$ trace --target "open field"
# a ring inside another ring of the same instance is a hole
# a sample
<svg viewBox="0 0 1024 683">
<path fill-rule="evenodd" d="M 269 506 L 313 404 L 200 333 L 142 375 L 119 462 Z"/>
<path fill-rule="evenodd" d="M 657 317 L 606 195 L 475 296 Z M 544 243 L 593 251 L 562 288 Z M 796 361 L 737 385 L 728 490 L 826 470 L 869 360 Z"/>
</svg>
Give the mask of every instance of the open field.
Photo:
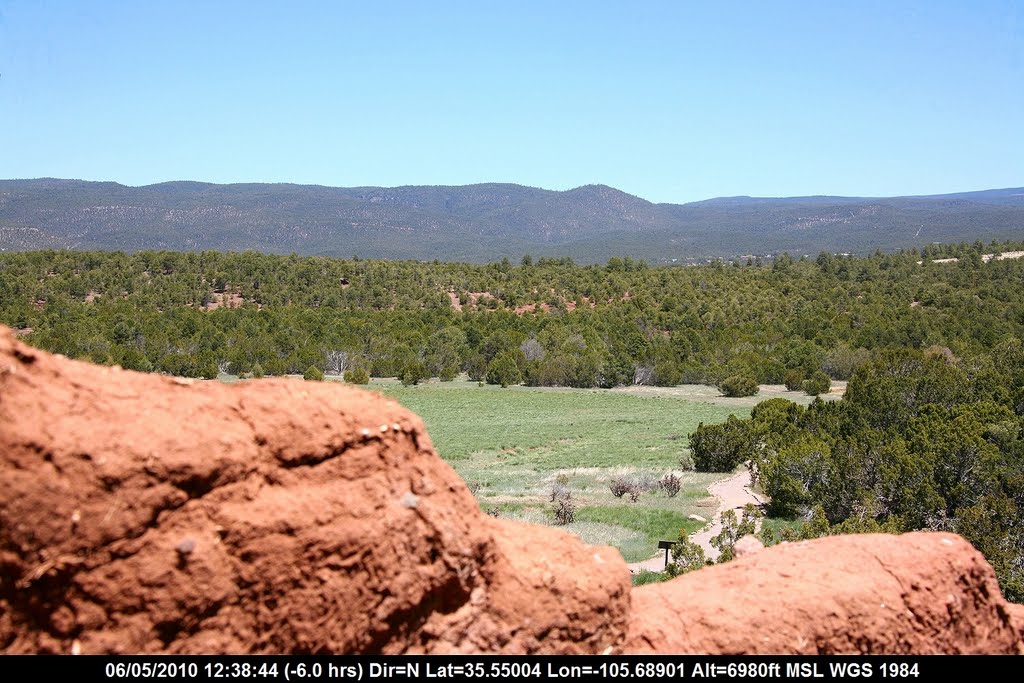
<svg viewBox="0 0 1024 683">
<path fill-rule="evenodd" d="M 703 525 L 686 518 L 693 513 L 708 518 L 716 506 L 706 487 L 727 475 L 679 472 L 684 486 L 674 499 L 661 492 L 646 493 L 636 502 L 613 496 L 607 484 L 616 476 L 657 479 L 679 466 L 679 456 L 687 451 L 687 436 L 701 422 L 722 422 L 730 414 L 745 416 L 756 401 L 707 396 L 713 389 L 682 387 L 664 390 L 595 390 L 482 386 L 467 381 L 431 382 L 406 388 L 394 380 L 373 380 L 370 389 L 390 395 L 422 417 L 438 451 L 473 488 L 484 510 L 497 510 L 501 516 L 549 525 L 554 524 L 551 500 L 552 487 L 558 482 L 568 488 L 577 507 L 577 521 L 564 527 L 590 543 L 610 544 L 620 549 L 627 561 L 646 559 L 655 553 L 658 538 L 675 538 L 682 527 L 693 533 Z M 792 392 L 770 393 L 805 402 L 811 399 Z"/>
<path fill-rule="evenodd" d="M 368 389 L 389 395 L 422 417 L 437 451 L 474 490 L 483 510 L 496 511 L 500 516 L 554 526 L 551 495 L 556 482 L 568 488 L 577 507 L 576 521 L 562 528 L 579 535 L 585 542 L 616 546 L 629 563 L 653 557 L 659 539 L 674 539 L 682 527 L 692 534 L 704 525 L 687 518 L 693 513 L 709 520 L 717 507 L 707 488 L 730 475 L 679 470 L 679 457 L 688 451 L 688 435 L 701 423 L 722 423 L 730 413 L 744 418 L 759 401 L 780 397 L 806 405 L 814 399 L 779 385 L 762 385 L 758 396 L 726 398 L 714 387 L 695 384 L 671 387 L 631 386 L 608 390 L 480 385 L 463 377 L 453 382 L 428 381 L 408 388 L 395 379 L 372 379 Z M 617 476 L 655 480 L 674 470 L 683 482 L 679 494 L 672 499 L 660 491 L 645 494 L 636 502 L 613 496 L 607 484 Z M 835 381 L 825 400 L 839 400 L 847 383 Z M 239 381 L 234 375 L 220 375 L 221 382 Z M 773 526 L 786 526 L 785 520 L 769 520 Z"/>
</svg>

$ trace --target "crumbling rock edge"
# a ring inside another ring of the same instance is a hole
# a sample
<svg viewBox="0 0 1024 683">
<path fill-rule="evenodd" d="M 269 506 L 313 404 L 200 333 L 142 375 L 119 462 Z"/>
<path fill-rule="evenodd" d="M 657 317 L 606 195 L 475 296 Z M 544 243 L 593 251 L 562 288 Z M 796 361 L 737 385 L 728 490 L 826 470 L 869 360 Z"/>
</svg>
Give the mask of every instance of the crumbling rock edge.
<svg viewBox="0 0 1024 683">
<path fill-rule="evenodd" d="M 28 347 L 0 327 L 0 647 L 4 652 L 163 653 L 426 652 L 600 653 L 605 652 L 1022 652 L 1021 608 L 1003 601 L 990 566 L 963 539 L 947 534 L 839 537 L 773 548 L 668 582 L 631 590 L 629 572 L 616 549 L 590 546 L 561 531 L 486 517 L 459 477 L 437 456 L 419 418 L 385 397 L 337 384 L 274 379 L 230 385 L 147 375 L 75 362 Z"/>
</svg>

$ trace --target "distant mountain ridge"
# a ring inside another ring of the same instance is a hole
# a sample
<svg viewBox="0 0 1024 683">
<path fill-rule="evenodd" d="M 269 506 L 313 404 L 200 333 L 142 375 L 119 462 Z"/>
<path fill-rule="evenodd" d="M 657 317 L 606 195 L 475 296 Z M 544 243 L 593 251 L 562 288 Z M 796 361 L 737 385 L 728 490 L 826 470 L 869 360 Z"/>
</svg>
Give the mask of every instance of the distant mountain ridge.
<svg viewBox="0 0 1024 683">
<path fill-rule="evenodd" d="M 117 250 L 165 249 L 182 250 L 244 250 L 372 258 L 447 260 L 479 262 L 523 256 L 570 256 L 581 262 L 603 261 L 612 256 L 631 256 L 656 263 L 768 253 L 862 252 L 924 246 L 928 243 L 1023 238 L 1024 234 L 1024 187 L 940 195 L 879 198 L 817 196 L 785 198 L 725 197 L 684 204 L 656 204 L 604 185 L 588 185 L 563 192 L 512 184 L 490 183 L 463 186 L 339 187 L 287 184 L 217 184 L 180 180 L 135 188 L 114 183 L 45 178 L 33 180 L 0 180 L 0 251 L 51 248 Z"/>
</svg>

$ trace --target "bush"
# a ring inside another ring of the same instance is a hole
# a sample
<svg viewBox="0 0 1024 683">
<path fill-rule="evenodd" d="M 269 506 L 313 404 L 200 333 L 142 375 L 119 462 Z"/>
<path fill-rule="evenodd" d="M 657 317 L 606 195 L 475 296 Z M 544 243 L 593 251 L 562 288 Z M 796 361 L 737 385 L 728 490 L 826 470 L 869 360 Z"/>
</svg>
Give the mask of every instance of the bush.
<svg viewBox="0 0 1024 683">
<path fill-rule="evenodd" d="M 559 497 L 555 502 L 554 506 L 555 524 L 563 526 L 575 522 L 576 508 L 570 492 L 566 491 L 563 496 Z"/>
<path fill-rule="evenodd" d="M 784 384 L 789 391 L 798 391 L 802 389 L 803 384 L 805 377 L 802 371 L 793 369 L 795 370 L 790 370 L 785 373 Z"/>
<path fill-rule="evenodd" d="M 690 451 L 697 471 L 706 472 L 730 472 L 742 463 L 754 456 L 756 442 L 754 434 L 748 422 L 730 415 L 725 423 L 714 425 L 704 425 L 702 421 L 689 439 Z"/>
<path fill-rule="evenodd" d="M 570 491 L 565 483 L 556 480 L 552 485 L 550 497 L 550 502 L 556 502 L 560 499 L 570 495 Z"/>
<path fill-rule="evenodd" d="M 728 510 L 720 514 L 721 532 L 710 540 L 711 545 L 720 551 L 718 563 L 723 563 L 733 559 L 735 543 L 744 536 L 756 533 L 757 521 L 764 516 L 762 512 L 756 505 L 748 504 L 743 509 L 742 518 L 738 520 L 734 510 Z"/>
<path fill-rule="evenodd" d="M 471 381 L 480 382 L 484 379 L 487 369 L 487 364 L 483 355 L 476 353 L 471 356 L 466 362 L 465 367 L 468 376 Z"/>
<path fill-rule="evenodd" d="M 614 497 L 620 498 L 632 489 L 632 482 L 626 477 L 619 476 L 612 479 L 609 485 L 609 487 Z"/>
<path fill-rule="evenodd" d="M 643 493 L 653 492 L 661 488 L 661 481 L 651 474 L 647 473 L 636 477 L 630 477 L 620 476 L 613 478 L 609 484 L 609 488 L 615 497 L 621 497 L 627 493 L 632 502 L 637 502 Z"/>
<path fill-rule="evenodd" d="M 401 376 L 401 383 L 406 386 L 415 385 L 421 381 L 429 378 L 429 372 L 425 364 L 421 361 L 415 361 L 407 363 L 403 369 Z"/>
<path fill-rule="evenodd" d="M 566 525 L 575 521 L 576 511 L 576 506 L 572 499 L 571 492 L 568 487 L 568 477 L 563 474 L 559 474 L 556 478 L 552 485 L 551 500 L 554 503 L 553 510 L 555 517 L 555 523 L 558 525 Z"/>
<path fill-rule="evenodd" d="M 680 367 L 675 362 L 669 361 L 663 361 L 657 363 L 654 368 L 655 383 L 659 386 L 666 387 L 678 386 L 682 381 L 682 373 Z"/>
<path fill-rule="evenodd" d="M 871 358 L 871 353 L 863 348 L 852 349 L 848 346 L 840 345 L 827 353 L 823 363 L 823 370 L 833 378 L 841 380 L 848 380 L 859 367 L 869 362 Z"/>
<path fill-rule="evenodd" d="M 761 466 L 758 480 L 764 491 L 770 498 L 769 511 L 772 516 L 786 517 L 795 515 L 813 500 L 808 483 L 827 479 L 826 475 L 831 457 L 831 448 L 825 441 L 809 434 L 802 434 L 783 447 L 772 457 L 766 460 Z"/>
<path fill-rule="evenodd" d="M 305 380 L 314 381 L 324 381 L 324 375 L 322 371 L 314 366 L 309 366 L 305 372 L 303 376 Z"/>
<path fill-rule="evenodd" d="M 677 542 L 670 551 L 672 560 L 666 567 L 666 573 L 672 577 L 700 569 L 707 565 L 708 561 L 702 547 L 690 540 L 684 531 L 682 531 Z"/>
<path fill-rule="evenodd" d="M 812 396 L 816 396 L 828 393 L 831 387 L 831 380 L 829 376 L 823 372 L 817 371 L 802 383 L 802 387 L 805 393 Z"/>
<path fill-rule="evenodd" d="M 694 461 L 692 455 L 688 452 L 684 452 L 680 454 L 679 460 L 679 464 L 681 469 L 687 471 L 694 470 L 695 466 Z"/>
<path fill-rule="evenodd" d="M 365 364 L 359 363 L 361 364 L 355 364 L 345 372 L 344 377 L 346 382 L 353 384 L 365 385 L 369 383 L 370 376 L 368 368 Z"/>
<path fill-rule="evenodd" d="M 504 387 L 521 383 L 522 381 L 522 376 L 514 356 L 510 352 L 499 354 L 491 363 L 487 368 L 486 377 L 487 384 L 498 385 Z"/>
<path fill-rule="evenodd" d="M 759 387 L 756 380 L 746 375 L 734 375 L 722 381 L 719 388 L 725 396 L 732 397 L 739 397 L 752 396 L 758 393 Z"/>
<path fill-rule="evenodd" d="M 669 472 L 663 476 L 660 482 L 660 486 L 670 498 L 675 497 L 679 492 L 681 488 L 681 479 L 672 472 Z"/>
</svg>

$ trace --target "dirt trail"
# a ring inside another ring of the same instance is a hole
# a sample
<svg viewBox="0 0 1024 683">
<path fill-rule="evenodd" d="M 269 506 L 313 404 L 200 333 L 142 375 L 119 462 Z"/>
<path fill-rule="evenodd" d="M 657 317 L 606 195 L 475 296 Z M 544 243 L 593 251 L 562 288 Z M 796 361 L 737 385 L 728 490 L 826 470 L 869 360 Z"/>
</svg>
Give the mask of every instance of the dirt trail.
<svg viewBox="0 0 1024 683">
<path fill-rule="evenodd" d="M 710 523 L 697 533 L 691 536 L 692 540 L 703 548 L 708 559 L 717 559 L 720 552 L 710 544 L 710 540 L 721 531 L 720 515 L 726 510 L 735 509 L 738 516 L 743 507 L 749 503 L 760 505 L 765 501 L 750 489 L 750 474 L 745 469 L 729 477 L 711 484 L 708 488 L 709 493 L 720 503 L 712 515 Z M 665 555 L 663 550 L 657 555 L 647 560 L 628 564 L 630 570 L 636 572 L 645 569 L 651 571 L 663 571 L 665 564 Z"/>
</svg>

